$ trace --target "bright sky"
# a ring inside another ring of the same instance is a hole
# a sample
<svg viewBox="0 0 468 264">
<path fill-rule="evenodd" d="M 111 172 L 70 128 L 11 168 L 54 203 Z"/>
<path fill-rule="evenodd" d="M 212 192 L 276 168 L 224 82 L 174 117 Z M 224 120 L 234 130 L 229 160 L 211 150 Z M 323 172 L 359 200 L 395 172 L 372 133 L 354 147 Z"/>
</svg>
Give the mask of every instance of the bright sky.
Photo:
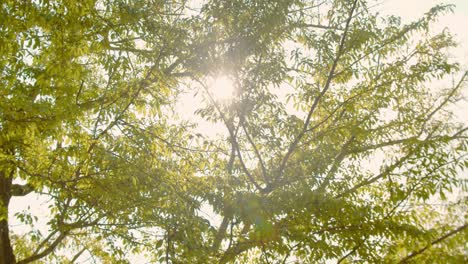
<svg viewBox="0 0 468 264">
<path fill-rule="evenodd" d="M 443 16 L 437 24 L 436 29 L 449 28 L 451 32 L 455 35 L 460 44 L 460 46 L 454 51 L 453 55 L 460 60 L 467 69 L 468 67 L 468 32 L 467 28 L 468 24 L 468 0 L 448 0 L 444 1 L 438 0 L 384 0 L 384 5 L 377 7 L 382 14 L 393 14 L 401 16 L 404 22 L 408 22 L 412 20 L 416 19 L 422 15 L 434 5 L 443 3 L 456 5 L 454 13 Z"/>
<path fill-rule="evenodd" d="M 411 22 L 419 18 L 432 7 L 440 3 L 451 4 L 455 4 L 456 6 L 454 13 L 448 14 L 440 18 L 434 27 L 434 31 L 439 31 L 445 28 L 449 28 L 455 38 L 460 44 L 458 47 L 451 51 L 451 56 L 461 63 L 463 69 L 468 69 L 468 36 L 466 28 L 468 24 L 468 0 L 450 0 L 446 1 L 436 0 L 379 0 L 373 9 L 384 15 L 397 15 L 402 17 L 402 22 L 407 23 Z M 198 132 L 208 136 L 214 136 L 218 134 L 227 135 L 226 128 L 221 124 L 215 124 L 207 122 L 198 117 L 194 116 L 194 112 L 200 105 L 201 95 L 195 96 L 191 93 L 187 93 L 180 102 L 177 111 L 183 119 L 191 120 L 198 123 Z M 212 81 L 210 87 L 214 96 L 226 100 L 229 95 L 233 93 L 229 84 L 229 80 L 224 76 L 219 76 L 216 80 Z M 457 116 L 468 124 L 468 116 L 463 113 L 468 111 L 468 105 L 462 105 L 457 108 Z M 446 83 L 437 83 L 436 86 L 444 86 Z"/>
<path fill-rule="evenodd" d="M 383 4 L 379 5 L 374 8 L 382 14 L 393 14 L 401 16 L 404 22 L 409 22 L 418 18 L 433 6 L 439 3 L 452 3 L 456 5 L 454 14 L 448 14 L 442 18 L 437 24 L 436 29 L 442 29 L 446 27 L 455 35 L 461 45 L 452 52 L 453 57 L 457 59 L 465 70 L 468 69 L 468 31 L 466 28 L 468 25 L 468 0 L 450 0 L 446 1 L 434 0 L 382 0 Z M 11 230 L 15 233 L 22 233 L 27 232 L 27 228 L 15 218 L 14 214 L 23 210 L 30 211 L 39 218 L 39 222 L 35 226 L 46 232 L 47 210 L 47 200 L 36 194 L 30 194 L 24 197 L 13 197 L 10 204 L 10 220 Z M 199 105 L 197 104 L 192 95 L 188 95 L 184 99 L 179 108 L 183 113 L 183 118 L 193 118 L 193 113 Z M 201 122 L 198 128 L 212 135 L 221 132 L 224 128 L 221 126 L 215 125 L 205 122 Z M 468 105 L 466 101 L 457 107 L 457 113 L 468 125 Z M 229 84 L 229 80 L 223 79 L 217 81 L 223 85 Z M 465 94 L 468 94 L 465 88 Z"/>
</svg>

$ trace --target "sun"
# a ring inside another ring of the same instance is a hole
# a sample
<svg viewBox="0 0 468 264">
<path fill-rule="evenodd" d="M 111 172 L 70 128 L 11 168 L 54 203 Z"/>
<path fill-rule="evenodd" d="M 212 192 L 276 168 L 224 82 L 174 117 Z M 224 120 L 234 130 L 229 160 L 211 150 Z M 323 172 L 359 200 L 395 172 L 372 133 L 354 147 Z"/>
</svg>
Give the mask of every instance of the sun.
<svg viewBox="0 0 468 264">
<path fill-rule="evenodd" d="M 213 79 L 213 80 L 209 86 L 210 90 L 210 92 L 214 98 L 214 99 L 222 101 L 225 101 L 230 99 L 234 96 L 235 86 L 233 80 L 228 77 L 224 75 L 220 75 Z"/>
</svg>

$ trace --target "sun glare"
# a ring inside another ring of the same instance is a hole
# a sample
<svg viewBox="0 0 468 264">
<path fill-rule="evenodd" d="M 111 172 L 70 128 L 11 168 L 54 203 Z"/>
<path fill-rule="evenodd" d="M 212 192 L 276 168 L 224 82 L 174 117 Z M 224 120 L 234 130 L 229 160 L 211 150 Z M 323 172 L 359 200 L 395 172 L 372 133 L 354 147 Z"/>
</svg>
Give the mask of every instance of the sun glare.
<svg viewBox="0 0 468 264">
<path fill-rule="evenodd" d="M 215 100 L 228 100 L 232 98 L 234 94 L 234 83 L 231 79 L 226 76 L 217 76 L 212 82 L 210 86 L 210 91 Z"/>
</svg>

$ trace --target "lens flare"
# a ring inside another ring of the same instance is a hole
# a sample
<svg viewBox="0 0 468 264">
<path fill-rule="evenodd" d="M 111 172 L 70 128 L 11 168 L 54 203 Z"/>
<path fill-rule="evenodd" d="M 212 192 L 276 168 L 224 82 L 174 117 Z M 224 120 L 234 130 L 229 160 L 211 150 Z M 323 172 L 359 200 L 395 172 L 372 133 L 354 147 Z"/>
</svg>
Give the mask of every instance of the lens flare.
<svg viewBox="0 0 468 264">
<path fill-rule="evenodd" d="M 231 99 L 233 97 L 235 88 L 233 80 L 231 79 L 226 76 L 217 76 L 213 81 L 210 86 L 210 91 L 214 99 L 223 101 Z"/>
</svg>

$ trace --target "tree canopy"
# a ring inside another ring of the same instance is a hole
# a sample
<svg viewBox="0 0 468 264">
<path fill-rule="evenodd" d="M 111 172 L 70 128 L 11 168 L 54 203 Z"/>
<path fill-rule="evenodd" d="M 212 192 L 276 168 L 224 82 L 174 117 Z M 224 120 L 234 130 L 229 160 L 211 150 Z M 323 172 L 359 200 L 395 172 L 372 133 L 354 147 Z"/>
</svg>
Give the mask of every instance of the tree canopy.
<svg viewBox="0 0 468 264">
<path fill-rule="evenodd" d="M 407 263 L 411 262 L 456 263 L 466 262 L 467 213 L 466 179 L 461 176 L 467 167 L 468 127 L 454 118 L 453 107 L 461 98 L 468 74 L 447 52 L 457 43 L 448 30 L 436 31 L 430 26 L 442 15 L 453 10 L 452 5 L 437 5 L 412 22 L 405 25 L 398 16 L 382 16 L 373 10 L 374 1 L 356 0 L 237 0 L 175 1 L 153 0 L 47 0 L 23 1 L 5 0 L 0 8 L 0 200 L 0 263 L 132 263 L 137 255 L 153 263 Z M 17 197 L 35 194 L 47 198 L 47 219 L 38 219 L 28 210 L 9 216 Z M 212 83 L 221 76 L 235 88 L 230 98 L 216 98 Z M 22 222 L 26 231 L 23 235 L 10 230 L 12 217 Z M 196 107 L 189 121 L 182 112 Z M 38 225 L 43 220 L 46 231 Z"/>
</svg>

